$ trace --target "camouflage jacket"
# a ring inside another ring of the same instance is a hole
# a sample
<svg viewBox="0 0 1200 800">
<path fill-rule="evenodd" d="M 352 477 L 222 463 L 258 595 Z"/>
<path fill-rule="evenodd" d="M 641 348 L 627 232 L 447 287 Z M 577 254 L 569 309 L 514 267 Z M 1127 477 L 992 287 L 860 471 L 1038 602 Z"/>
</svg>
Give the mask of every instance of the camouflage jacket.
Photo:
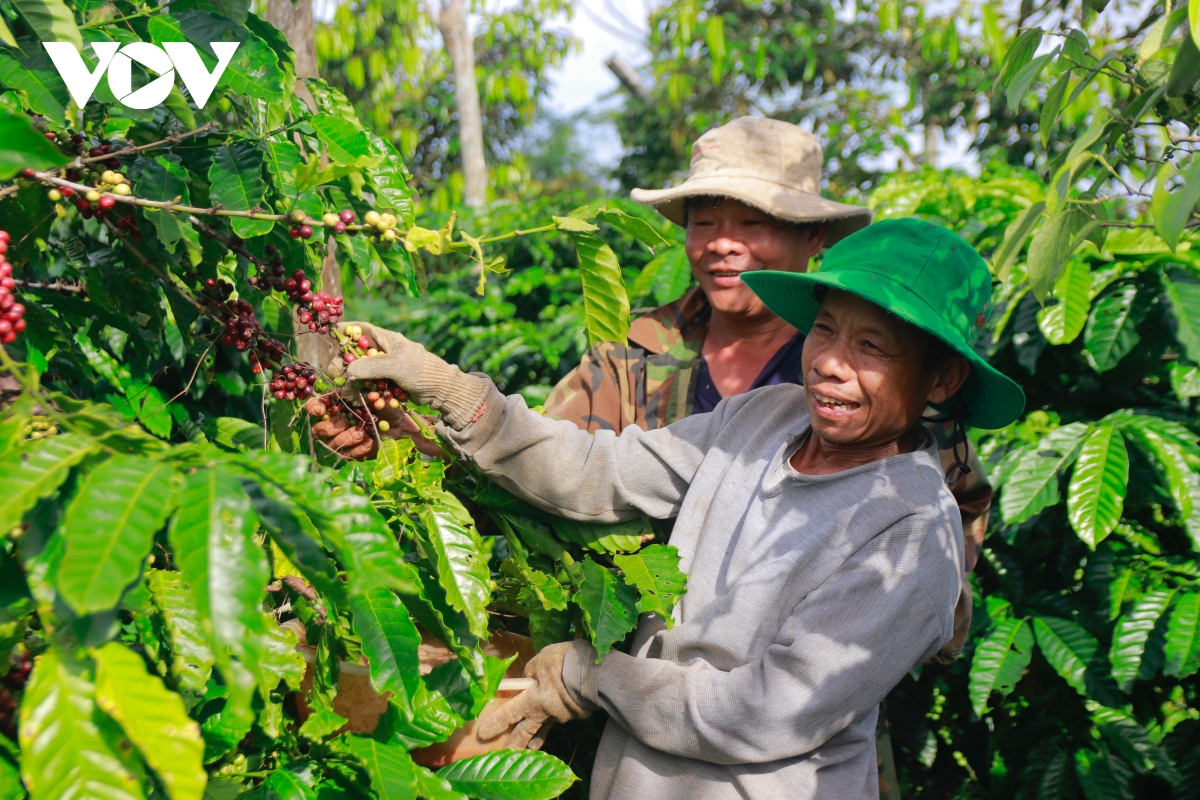
<svg viewBox="0 0 1200 800">
<path fill-rule="evenodd" d="M 640 315 L 631 323 L 628 346 L 610 341 L 593 346 L 578 365 L 556 385 L 545 403 L 546 413 L 557 418 L 566 419 L 587 430 L 621 430 L 632 424 L 647 430 L 663 427 L 692 413 L 702 351 L 711 310 L 705 295 L 695 287 L 678 300 Z M 951 489 L 961 509 L 967 570 L 973 569 L 986 531 L 993 491 L 973 446 L 969 446 L 968 463 L 972 470 Z M 970 588 L 966 583 L 956 614 L 955 637 L 939 655 L 939 660 L 953 659 L 962 651 L 972 614 Z M 939 443 L 943 467 L 948 470 L 954 465 L 952 430 L 949 425 L 930 425 Z"/>
</svg>

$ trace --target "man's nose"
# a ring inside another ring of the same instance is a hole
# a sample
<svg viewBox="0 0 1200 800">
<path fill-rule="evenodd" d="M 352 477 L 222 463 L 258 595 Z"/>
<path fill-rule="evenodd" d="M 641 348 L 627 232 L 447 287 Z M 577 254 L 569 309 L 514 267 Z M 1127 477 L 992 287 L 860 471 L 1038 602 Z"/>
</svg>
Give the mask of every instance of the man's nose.
<svg viewBox="0 0 1200 800">
<path fill-rule="evenodd" d="M 822 377 L 840 381 L 848 380 L 853 374 L 853 367 L 848 352 L 847 343 L 839 337 L 820 350 L 815 356 L 811 364 L 810 369 Z"/>
</svg>

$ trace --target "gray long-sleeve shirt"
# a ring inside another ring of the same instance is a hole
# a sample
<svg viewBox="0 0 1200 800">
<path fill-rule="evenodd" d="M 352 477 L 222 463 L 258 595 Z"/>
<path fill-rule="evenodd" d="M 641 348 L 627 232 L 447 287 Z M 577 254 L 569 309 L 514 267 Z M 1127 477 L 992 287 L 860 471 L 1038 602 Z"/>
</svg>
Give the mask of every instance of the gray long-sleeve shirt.
<svg viewBox="0 0 1200 800">
<path fill-rule="evenodd" d="M 878 703 L 909 669 L 931 657 L 950 636 L 963 568 L 960 519 L 932 440 L 922 449 L 827 476 L 800 475 L 787 462 L 810 429 L 802 387 L 771 386 L 723 400 L 711 414 L 691 416 L 660 430 L 588 433 L 529 411 L 519 396 L 506 398 L 493 389 L 480 419 L 460 431 L 440 430 L 503 487 L 548 511 L 579 520 L 611 523 L 642 513 L 658 518 L 678 517 L 671 536 L 690 579 L 670 629 L 653 614 L 642 617 L 629 655 L 612 651 L 596 666 L 593 651 L 569 659 L 563 676 L 568 688 L 611 713 L 593 769 L 593 798 L 674 800 L 847 798 L 878 797 L 874 733 Z"/>
</svg>

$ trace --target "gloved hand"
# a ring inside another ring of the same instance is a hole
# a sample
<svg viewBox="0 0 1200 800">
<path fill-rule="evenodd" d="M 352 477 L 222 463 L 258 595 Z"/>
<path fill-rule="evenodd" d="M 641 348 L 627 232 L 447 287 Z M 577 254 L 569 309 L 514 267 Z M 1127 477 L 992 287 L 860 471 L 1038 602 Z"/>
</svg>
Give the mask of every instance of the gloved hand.
<svg viewBox="0 0 1200 800">
<path fill-rule="evenodd" d="M 457 430 L 472 422 L 484 405 L 490 384 L 486 378 L 465 374 L 457 367 L 426 351 L 424 347 L 400 334 L 362 322 L 343 322 L 337 328 L 343 332 L 348 325 L 361 326 L 362 334 L 381 352 L 377 355 L 359 358 L 346 366 L 339 358 L 330 367 L 330 371 L 339 374 L 343 370 L 347 379 L 360 380 L 389 379 L 406 391 L 411 399 L 418 403 L 430 405 L 439 411 L 447 424 Z"/>
<path fill-rule="evenodd" d="M 562 679 L 563 662 L 573 643 L 564 642 L 546 646 L 527 664 L 524 673 L 525 677 L 537 679 L 537 684 L 485 715 L 478 722 L 476 732 L 478 739 L 485 741 L 507 733 L 503 746 L 507 749 L 540 749 L 552 724 L 589 716 L 591 711 L 578 704 L 569 693 Z"/>
</svg>

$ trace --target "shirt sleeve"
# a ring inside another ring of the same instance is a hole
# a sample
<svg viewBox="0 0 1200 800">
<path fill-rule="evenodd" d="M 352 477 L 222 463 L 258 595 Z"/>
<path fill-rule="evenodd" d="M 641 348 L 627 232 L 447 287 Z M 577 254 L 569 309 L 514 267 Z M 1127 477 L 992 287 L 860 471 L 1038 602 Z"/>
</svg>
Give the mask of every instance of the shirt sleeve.
<svg viewBox="0 0 1200 800">
<path fill-rule="evenodd" d="M 506 397 L 493 387 L 478 419 L 458 432 L 441 423 L 437 431 L 505 490 L 551 513 L 584 522 L 615 523 L 642 514 L 662 520 L 676 515 L 689 485 L 730 412 L 729 402 L 710 414 L 689 417 L 670 426 L 648 432 L 630 425 L 621 436 L 607 429 L 590 433 L 565 420 L 554 420 L 529 411 L 520 395 Z"/>
<path fill-rule="evenodd" d="M 583 643 L 584 653 L 567 663 L 578 668 L 563 681 L 583 698 L 607 710 L 614 720 L 647 746 L 679 756 L 723 764 L 761 763 L 800 756 L 822 745 L 855 720 L 867 716 L 912 667 L 928 659 L 951 634 L 952 610 L 959 588 L 961 553 L 949 537 L 958 537 L 957 529 L 926 537 L 912 571 L 899 575 L 893 565 L 904 539 L 930 533 L 930 522 L 907 518 L 891 526 L 799 603 L 763 657 L 731 671 L 722 671 L 701 660 L 684 665 L 663 659 L 639 658 L 614 651 L 595 664 L 595 651 Z"/>
</svg>

